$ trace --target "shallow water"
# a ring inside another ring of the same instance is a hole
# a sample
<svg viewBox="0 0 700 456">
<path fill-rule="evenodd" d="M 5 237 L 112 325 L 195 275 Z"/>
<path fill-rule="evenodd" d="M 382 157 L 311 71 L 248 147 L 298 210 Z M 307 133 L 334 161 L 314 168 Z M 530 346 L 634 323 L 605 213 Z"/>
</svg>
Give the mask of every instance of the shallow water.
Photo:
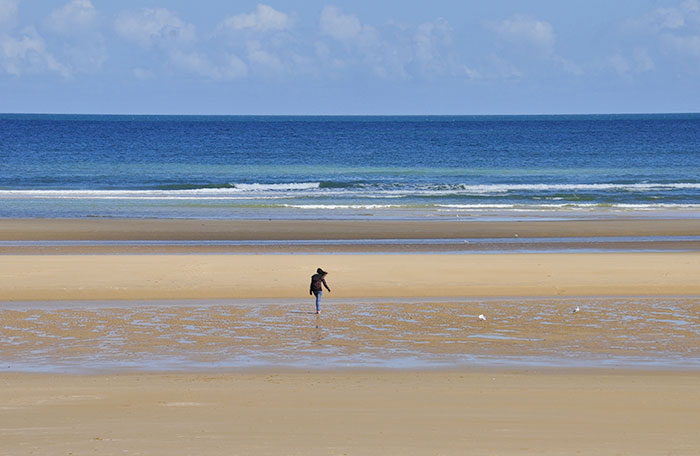
<svg viewBox="0 0 700 456">
<path fill-rule="evenodd" d="M 340 253 L 381 254 L 422 253 L 447 254 L 556 253 L 643 252 L 700 251 L 700 236 L 661 236 L 652 236 L 528 237 L 492 238 L 424 238 L 402 239 L 340 239 L 266 240 L 0 240 L 0 249 L 7 254 L 85 254 L 142 254 L 146 253 L 175 254 L 290 254 L 333 254 Z"/>
<path fill-rule="evenodd" d="M 68 372 L 244 370 L 262 368 L 344 369 L 365 368 L 409 369 L 462 368 L 491 366 L 530 367 L 536 366 L 700 369 L 700 297 L 585 298 L 381 300 L 325 300 L 322 315 L 314 315 L 311 301 L 162 301 L 104 302 L 24 302 L 0 303 L 0 368 L 5 371 Z M 478 314 L 486 315 L 487 321 L 479 321 Z"/>
</svg>

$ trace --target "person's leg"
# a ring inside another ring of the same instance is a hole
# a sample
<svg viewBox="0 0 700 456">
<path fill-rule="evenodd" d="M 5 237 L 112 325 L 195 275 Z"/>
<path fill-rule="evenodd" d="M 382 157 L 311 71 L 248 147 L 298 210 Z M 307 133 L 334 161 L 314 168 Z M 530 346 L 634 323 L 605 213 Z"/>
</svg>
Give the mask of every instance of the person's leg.
<svg viewBox="0 0 700 456">
<path fill-rule="evenodd" d="M 320 313 L 320 303 L 322 295 L 322 291 L 320 290 L 315 294 L 316 298 L 316 313 Z"/>
</svg>

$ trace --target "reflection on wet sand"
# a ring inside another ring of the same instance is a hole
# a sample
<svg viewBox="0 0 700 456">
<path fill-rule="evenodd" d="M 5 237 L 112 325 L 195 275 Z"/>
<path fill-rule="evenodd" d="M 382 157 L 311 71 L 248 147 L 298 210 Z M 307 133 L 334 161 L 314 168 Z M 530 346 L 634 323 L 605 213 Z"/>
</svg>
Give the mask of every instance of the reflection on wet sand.
<svg viewBox="0 0 700 456">
<path fill-rule="evenodd" d="M 219 301 L 84 303 L 13 303 L 0 312 L 0 359 L 5 369 L 40 371 L 84 371 L 128 368 L 138 370 L 244 369 L 258 367 L 354 368 L 361 367 L 409 368 L 519 365 L 606 366 L 700 368 L 700 301 L 696 298 L 510 298 L 506 299 L 426 301 L 422 300 L 328 301 L 323 315 L 314 315 L 307 302 L 227 302 Z M 485 313 L 487 321 L 476 318 Z M 578 305 L 581 311 L 571 312 Z"/>
</svg>

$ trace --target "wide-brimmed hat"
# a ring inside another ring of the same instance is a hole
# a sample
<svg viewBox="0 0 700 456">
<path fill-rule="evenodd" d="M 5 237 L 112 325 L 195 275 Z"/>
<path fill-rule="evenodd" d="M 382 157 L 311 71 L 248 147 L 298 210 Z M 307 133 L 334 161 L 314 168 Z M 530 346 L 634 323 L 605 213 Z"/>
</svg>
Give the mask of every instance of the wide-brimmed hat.
<svg viewBox="0 0 700 456">
<path fill-rule="evenodd" d="M 320 268 L 318 268 L 317 271 L 318 274 L 322 274 L 324 275 L 328 273 Z"/>
</svg>

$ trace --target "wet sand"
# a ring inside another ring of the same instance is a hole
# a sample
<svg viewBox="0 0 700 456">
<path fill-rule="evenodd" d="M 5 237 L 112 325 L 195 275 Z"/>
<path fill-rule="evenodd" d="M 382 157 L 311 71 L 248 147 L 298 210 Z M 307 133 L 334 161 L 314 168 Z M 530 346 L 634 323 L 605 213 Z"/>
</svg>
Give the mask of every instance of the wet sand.
<svg viewBox="0 0 700 456">
<path fill-rule="evenodd" d="M 367 368 L 382 369 L 462 369 L 509 366 L 612 367 L 663 369 L 700 369 L 700 300 L 691 298 L 578 298 L 455 299 L 438 301 L 422 299 L 398 300 L 323 300 L 321 315 L 315 315 L 312 300 L 276 301 L 133 301 L 15 303 L 0 310 L 0 360 L 13 371 L 85 373 L 129 371 L 247 371 L 261 368 L 326 370 Z"/>
<path fill-rule="evenodd" d="M 397 253 L 462 253 L 466 254 L 481 253 L 582 253 L 623 252 L 700 251 L 700 239 L 692 238 L 682 239 L 650 238 L 626 238 L 622 239 L 604 238 L 576 239 L 562 238 L 527 239 L 451 240 L 421 239 L 384 241 L 376 240 L 341 241 L 336 240 L 293 242 L 287 241 L 249 241 L 212 243 L 205 241 L 192 241 L 185 244 L 177 241 L 119 241 L 80 241 L 18 241 L 0 242 L 0 252 L 6 255 L 131 254 L 280 254 Z"/>
<path fill-rule="evenodd" d="M 275 240 L 306 239 L 312 240 L 345 239 L 439 239 L 478 238 L 549 237 L 652 236 L 700 236 L 700 219 L 617 219 L 556 221 L 418 221 L 288 220 L 183 220 L 161 219 L 0 219 L 0 240 Z"/>
</svg>

